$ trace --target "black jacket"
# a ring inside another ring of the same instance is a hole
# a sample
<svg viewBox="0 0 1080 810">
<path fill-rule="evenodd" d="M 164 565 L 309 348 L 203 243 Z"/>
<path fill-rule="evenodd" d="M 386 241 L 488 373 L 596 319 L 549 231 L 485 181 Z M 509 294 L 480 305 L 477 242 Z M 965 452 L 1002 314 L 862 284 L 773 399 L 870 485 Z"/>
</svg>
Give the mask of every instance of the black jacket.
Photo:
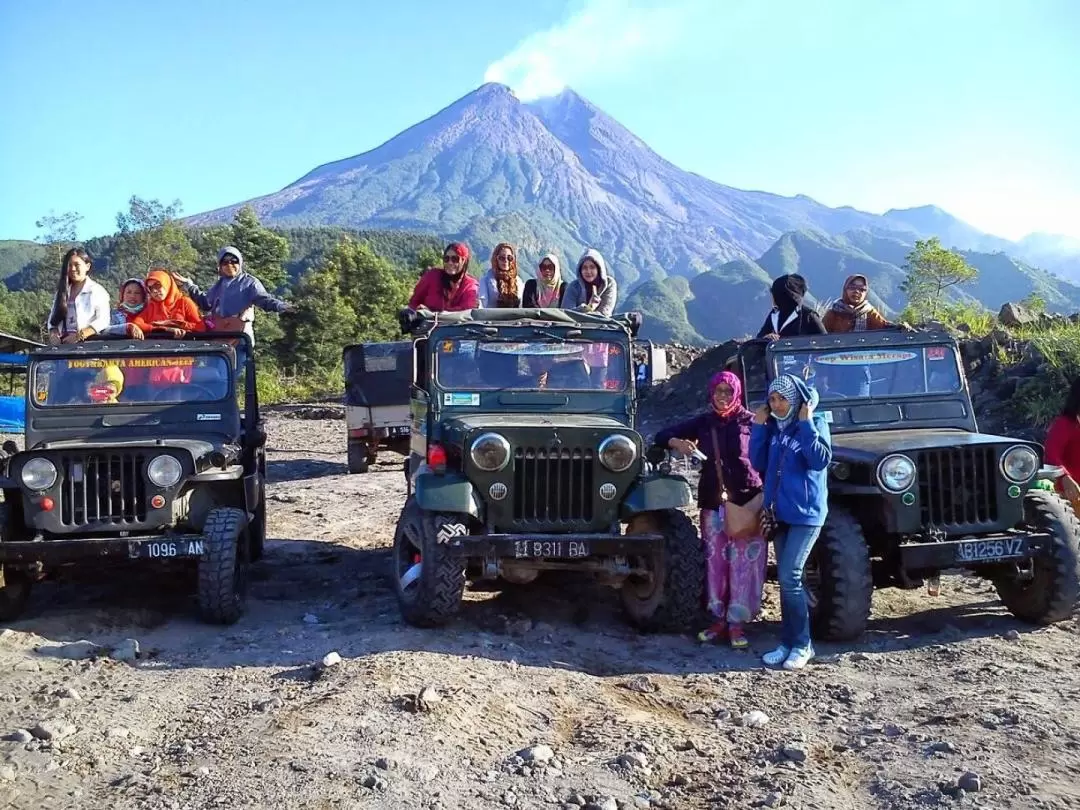
<svg viewBox="0 0 1080 810">
<path fill-rule="evenodd" d="M 538 281 L 534 278 L 526 281 L 523 288 L 522 307 L 530 309 L 539 307 L 537 291 Z M 558 300 L 557 307 L 561 307 L 567 286 L 566 281 L 559 284 L 558 293 Z"/>
</svg>

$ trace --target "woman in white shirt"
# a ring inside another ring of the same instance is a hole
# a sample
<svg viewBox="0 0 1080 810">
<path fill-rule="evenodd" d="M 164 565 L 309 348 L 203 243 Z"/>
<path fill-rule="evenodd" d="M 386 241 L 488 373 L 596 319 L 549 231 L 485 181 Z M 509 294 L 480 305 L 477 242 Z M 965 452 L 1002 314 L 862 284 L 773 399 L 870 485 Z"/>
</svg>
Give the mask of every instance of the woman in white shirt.
<svg viewBox="0 0 1080 810">
<path fill-rule="evenodd" d="M 89 277 L 93 262 L 87 251 L 81 248 L 72 248 L 63 257 L 56 295 L 47 322 L 49 344 L 79 342 L 105 330 L 110 324 L 111 304 L 108 292 L 99 284 Z"/>
</svg>

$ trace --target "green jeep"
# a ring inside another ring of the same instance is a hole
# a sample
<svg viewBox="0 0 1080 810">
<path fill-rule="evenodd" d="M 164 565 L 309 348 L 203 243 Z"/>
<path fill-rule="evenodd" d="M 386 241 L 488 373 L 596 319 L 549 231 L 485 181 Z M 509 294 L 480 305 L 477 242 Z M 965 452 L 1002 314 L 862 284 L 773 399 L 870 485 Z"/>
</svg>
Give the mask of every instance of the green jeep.
<svg viewBox="0 0 1080 810">
<path fill-rule="evenodd" d="M 458 613 L 467 578 L 529 583 L 542 571 L 588 571 L 619 590 L 630 621 L 643 629 L 683 630 L 696 624 L 703 606 L 704 562 L 696 529 L 681 508 L 690 503 L 691 491 L 685 478 L 661 473 L 644 456 L 643 439 L 635 429 L 636 397 L 631 371 L 632 341 L 641 321 L 635 314 L 611 318 L 563 310 L 502 309 L 440 314 L 406 311 L 402 327 L 414 337 L 414 381 L 411 398 L 411 453 L 405 469 L 410 491 L 399 519 L 394 542 L 393 581 L 402 614 L 407 622 L 424 627 L 445 624 Z"/>
<path fill-rule="evenodd" d="M 1080 524 L 1068 503 L 1040 484 L 1060 477 L 1061 468 L 1044 466 L 1040 444 L 979 432 L 955 340 L 946 333 L 883 330 L 748 342 L 739 353 L 748 408 L 765 402 L 769 381 L 779 374 L 796 374 L 814 385 L 821 397 L 818 409 L 829 420 L 834 453 L 829 475 L 829 516 L 807 565 L 805 577 L 815 636 L 842 641 L 859 636 L 868 624 L 873 586 L 918 587 L 945 569 L 966 569 L 990 579 L 1007 608 L 1018 618 L 1045 625 L 1071 616 L 1080 595 Z"/>
</svg>

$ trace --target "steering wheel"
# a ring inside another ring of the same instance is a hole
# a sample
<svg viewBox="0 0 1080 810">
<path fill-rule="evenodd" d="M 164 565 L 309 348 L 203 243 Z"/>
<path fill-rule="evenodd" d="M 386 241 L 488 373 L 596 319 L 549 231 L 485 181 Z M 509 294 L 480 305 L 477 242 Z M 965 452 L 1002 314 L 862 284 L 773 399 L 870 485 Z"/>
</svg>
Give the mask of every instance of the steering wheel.
<svg viewBox="0 0 1080 810">
<path fill-rule="evenodd" d="M 209 402 L 218 399 L 211 390 L 201 385 L 190 383 L 179 383 L 164 388 L 155 395 L 153 399 L 154 402 L 170 401 L 183 402 Z M 199 392 L 202 396 L 194 399 L 187 397 L 181 399 L 169 400 L 166 395 L 172 394 L 176 389 Z"/>
</svg>

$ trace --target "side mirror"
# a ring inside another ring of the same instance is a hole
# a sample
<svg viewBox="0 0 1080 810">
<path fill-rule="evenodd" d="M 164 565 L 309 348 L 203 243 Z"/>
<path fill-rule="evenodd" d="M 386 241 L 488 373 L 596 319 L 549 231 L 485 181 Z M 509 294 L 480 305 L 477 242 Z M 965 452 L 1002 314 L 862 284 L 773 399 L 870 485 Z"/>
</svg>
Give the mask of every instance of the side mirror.
<svg viewBox="0 0 1080 810">
<path fill-rule="evenodd" d="M 643 323 L 643 315 L 639 312 L 626 313 L 626 318 L 631 332 L 631 336 L 636 338 L 640 330 Z"/>
<path fill-rule="evenodd" d="M 3 453 L 7 456 L 12 456 L 18 453 L 18 446 L 14 441 L 9 439 L 4 441 L 2 447 Z"/>
</svg>

